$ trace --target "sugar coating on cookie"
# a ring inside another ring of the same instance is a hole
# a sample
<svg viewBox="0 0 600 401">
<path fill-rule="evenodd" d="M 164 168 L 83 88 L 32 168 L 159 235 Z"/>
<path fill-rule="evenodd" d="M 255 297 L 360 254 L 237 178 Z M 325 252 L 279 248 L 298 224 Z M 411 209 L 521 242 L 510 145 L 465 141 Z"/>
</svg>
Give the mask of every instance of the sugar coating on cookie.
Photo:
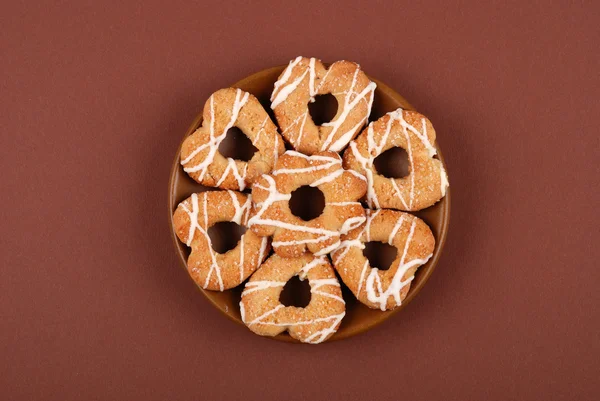
<svg viewBox="0 0 600 401">
<path fill-rule="evenodd" d="M 442 162 L 434 157 L 437 152 L 434 146 L 436 135 L 431 122 L 425 117 L 417 112 L 398 109 L 369 124 L 367 128 L 354 140 L 350 144 L 344 153 L 344 167 L 355 170 L 366 176 L 368 182 L 367 201 L 369 207 L 374 209 L 389 208 L 407 211 L 417 211 L 433 205 L 445 196 L 448 185 L 448 178 Z M 402 178 L 388 178 L 379 174 L 374 166 L 374 159 L 387 150 L 397 146 L 407 151 L 409 162 L 409 175 Z"/>
<path fill-rule="evenodd" d="M 329 150 L 340 151 L 345 148 L 349 141 L 354 138 L 366 123 L 371 111 L 376 84 L 372 82 L 356 63 L 348 61 L 339 61 L 326 68 L 320 60 L 314 58 L 298 57 L 291 61 L 275 83 L 271 98 L 271 105 L 284 137 L 296 150 L 308 154 Z M 315 101 L 315 95 L 331 94 L 336 98 L 338 105 L 337 113 L 331 121 L 318 126 L 314 122 L 309 113 L 308 104 Z"/>
<path fill-rule="evenodd" d="M 232 222 L 246 226 L 251 204 L 251 196 L 241 193 L 228 190 L 225 191 L 207 191 L 199 194 L 195 193 L 179 204 L 173 215 L 173 225 L 178 238 L 191 249 L 187 265 L 189 274 L 198 285 L 205 289 L 222 291 L 238 286 L 259 267 L 270 251 L 268 238 L 255 235 L 252 231 L 248 230 L 241 237 L 236 247 L 223 254 L 217 253 L 212 247 L 212 243 L 208 233 L 208 228 L 219 222 Z"/>
<path fill-rule="evenodd" d="M 272 173 L 261 176 L 252 187 L 253 206 L 248 225 L 253 232 L 260 236 L 273 236 L 273 250 L 282 257 L 296 257 L 308 251 L 317 255 L 326 255 L 339 245 L 341 234 L 348 232 L 363 223 L 365 219 L 364 209 L 358 201 L 366 192 L 366 179 L 355 171 L 342 169 L 341 156 L 334 152 L 323 152 L 310 156 L 294 151 L 287 151 L 279 159 Z M 311 220 L 306 221 L 292 214 L 289 204 L 292 192 L 302 186 L 317 187 L 324 194 L 325 206 L 321 215 Z"/>
<path fill-rule="evenodd" d="M 303 342 L 315 344 L 323 342 L 336 332 L 345 314 L 345 303 L 342 297 L 340 285 L 328 260 L 325 256 L 316 257 L 312 255 L 306 254 L 296 258 L 282 258 L 275 254 L 270 257 L 250 279 L 246 284 L 241 296 L 240 307 L 242 321 L 255 333 L 264 336 L 274 336 L 287 330 L 291 337 Z M 291 306 L 285 307 L 279 300 L 282 291 L 286 283 L 294 276 L 298 276 L 301 280 L 308 279 L 311 290 L 311 299 L 308 305 L 303 308 Z"/>
<path fill-rule="evenodd" d="M 367 219 L 364 224 L 343 236 L 340 246 L 331 255 L 334 266 L 342 280 L 353 293 L 359 301 L 371 308 L 390 310 L 400 306 L 409 291 L 410 284 L 418 267 L 424 264 L 431 258 L 435 245 L 435 239 L 430 229 L 424 221 L 408 213 L 390 210 L 367 210 Z M 371 267 L 369 261 L 363 254 L 364 244 L 372 241 L 377 241 L 387 243 L 397 248 L 397 256 L 388 270 L 381 270 Z"/>
<path fill-rule="evenodd" d="M 183 142 L 180 155 L 181 163 L 185 172 L 196 181 L 204 185 L 242 191 L 262 174 L 270 172 L 278 157 L 285 150 L 283 141 L 278 133 L 275 125 L 257 99 L 252 95 L 239 89 L 227 88 L 213 93 L 204 106 L 202 126 L 198 129 Z M 257 150 L 248 162 L 227 158 L 220 154 L 218 148 L 221 143 L 225 138 L 228 130 L 233 127 L 238 127 L 251 141 L 253 145 Z"/>
</svg>

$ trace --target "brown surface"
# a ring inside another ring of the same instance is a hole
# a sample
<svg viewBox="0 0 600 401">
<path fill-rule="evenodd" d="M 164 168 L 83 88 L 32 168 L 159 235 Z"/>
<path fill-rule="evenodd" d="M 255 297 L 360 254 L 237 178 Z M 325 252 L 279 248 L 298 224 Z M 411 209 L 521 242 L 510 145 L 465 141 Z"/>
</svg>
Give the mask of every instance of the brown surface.
<svg viewBox="0 0 600 401">
<path fill-rule="evenodd" d="M 5 400 L 78 400 L 107 399 L 180 400 L 381 399 L 593 400 L 600 395 L 599 236 L 597 207 L 600 200 L 599 169 L 599 4 L 513 2 L 450 4 L 407 2 L 373 6 L 355 1 L 340 5 L 255 1 L 214 11 L 216 3 L 150 2 L 63 2 L 52 7 L 41 2 L 1 2 L 0 11 L 2 133 L 0 147 L 1 184 L 0 393 Z M 180 267 L 169 236 L 165 191 L 172 159 L 184 131 L 212 91 L 262 68 L 283 63 L 301 53 L 328 61 L 344 58 L 360 62 L 366 72 L 389 83 L 433 121 L 448 165 L 453 194 L 450 233 L 441 262 L 415 301 L 391 320 L 363 335 L 315 347 L 291 345 L 263 339 L 228 321 L 202 297 Z"/>
<path fill-rule="evenodd" d="M 448 233 L 451 201 L 450 189 L 448 189 L 447 196 L 433 206 L 414 213 L 428 224 L 436 238 L 435 250 L 429 262 L 418 269 L 407 296 L 399 307 L 392 312 L 383 312 L 371 309 L 358 302 L 341 280 L 346 304 L 346 314 L 337 332 L 328 341 L 343 339 L 363 332 L 386 320 L 409 304 L 423 287 L 440 260 Z M 197 183 L 186 174 L 180 164 L 180 158 L 176 157 L 173 162 L 169 184 L 169 200 L 168 217 L 171 224 L 173 213 L 179 203 L 194 193 L 203 192 L 208 188 Z M 262 104 L 268 105 L 271 92 L 275 82 L 285 67 L 281 66 L 263 70 L 238 81 L 233 85 L 254 94 Z M 413 110 L 413 106 L 399 94 L 380 81 L 375 79 L 377 86 L 371 114 L 375 119 L 400 107 Z M 215 306 L 228 317 L 242 325 L 239 306 L 243 285 L 231 290 L 223 292 L 205 291 L 200 287 L 199 288 Z M 173 240 L 182 265 L 187 270 L 187 262 L 191 249 L 179 240 L 172 231 Z M 202 125 L 202 112 L 200 112 L 182 138 L 189 136 Z M 285 341 L 296 341 L 285 332 L 274 338 Z M 303 293 L 299 291 L 292 293 L 292 298 L 303 298 Z M 443 154 L 436 142 L 439 158 L 444 162 Z M 216 245 L 222 236 L 215 235 Z M 181 154 L 179 148 L 174 155 Z"/>
</svg>

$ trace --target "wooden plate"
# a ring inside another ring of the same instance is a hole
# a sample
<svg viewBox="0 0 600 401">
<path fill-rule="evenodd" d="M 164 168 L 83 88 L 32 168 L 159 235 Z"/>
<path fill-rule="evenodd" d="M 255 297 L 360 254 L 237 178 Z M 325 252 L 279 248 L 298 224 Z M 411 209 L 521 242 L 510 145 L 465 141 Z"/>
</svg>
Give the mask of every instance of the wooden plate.
<svg viewBox="0 0 600 401">
<path fill-rule="evenodd" d="M 350 291 L 342 284 L 343 295 L 346 302 L 346 314 L 338 331 L 327 341 L 340 340 L 364 332 L 386 320 L 410 303 L 424 285 L 438 263 L 448 230 L 450 211 L 450 190 L 448 190 L 446 196 L 439 202 L 430 208 L 414 213 L 429 225 L 436 239 L 436 245 L 431 259 L 418 269 L 407 296 L 401 306 L 391 311 L 384 312 L 368 308 L 356 300 Z M 169 219 L 172 228 L 172 215 L 178 204 L 195 192 L 201 192 L 209 189 L 193 181 L 183 170 L 180 164 L 179 149 L 176 154 L 172 167 L 169 184 Z M 286 66 L 278 66 L 261 71 L 239 81 L 232 86 L 254 94 L 272 116 L 269 106 L 269 100 L 275 81 Z M 415 110 L 404 98 L 380 81 L 371 77 L 377 85 L 370 121 L 375 120 L 387 113 L 400 107 L 409 110 Z M 242 325 L 239 308 L 239 303 L 243 284 L 236 288 L 222 292 L 209 291 L 198 287 L 211 303 L 230 319 Z M 173 241 L 181 263 L 187 273 L 186 263 L 190 252 L 189 248 L 178 240 L 173 230 L 171 229 Z M 202 124 L 202 112 L 201 110 L 181 140 L 193 133 Z M 282 341 L 297 342 L 286 333 L 271 338 Z M 439 159 L 443 161 L 442 152 L 436 143 Z"/>
</svg>

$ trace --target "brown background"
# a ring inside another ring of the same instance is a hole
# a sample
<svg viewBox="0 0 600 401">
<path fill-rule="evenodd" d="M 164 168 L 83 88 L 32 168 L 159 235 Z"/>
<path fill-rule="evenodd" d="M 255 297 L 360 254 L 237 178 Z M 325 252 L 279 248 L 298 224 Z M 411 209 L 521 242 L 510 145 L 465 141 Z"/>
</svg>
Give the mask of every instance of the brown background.
<svg viewBox="0 0 600 401">
<path fill-rule="evenodd" d="M 281 1 L 227 2 L 97 1 L 28 2 L 4 1 L 0 7 L 0 108 L 1 112 L 0 249 L 0 398 L 8 400 L 49 399 L 58 400 L 200 400 L 400 399 L 591 400 L 600 397 L 599 244 L 599 78 L 600 6 L 578 2 L 462 2 L 440 6 L 437 2 L 347 2 L 343 5 Z M 183 133 L 210 93 L 258 70 L 283 63 L 299 54 L 333 61 L 344 58 L 360 62 L 365 71 L 391 85 L 433 120 L 448 166 L 453 197 L 450 234 L 440 265 L 417 299 L 397 316 L 369 333 L 347 340 L 314 347 L 285 344 L 258 337 L 221 316 L 199 293 L 179 265 L 169 234 L 166 211 L 168 169 Z"/>
</svg>

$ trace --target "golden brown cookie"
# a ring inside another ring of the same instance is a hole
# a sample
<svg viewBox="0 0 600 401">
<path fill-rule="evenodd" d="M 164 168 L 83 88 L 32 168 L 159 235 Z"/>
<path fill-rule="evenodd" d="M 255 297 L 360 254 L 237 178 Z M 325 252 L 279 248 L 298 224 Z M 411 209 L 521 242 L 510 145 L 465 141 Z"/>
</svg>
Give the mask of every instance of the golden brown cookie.
<svg viewBox="0 0 600 401">
<path fill-rule="evenodd" d="M 391 210 L 367 210 L 367 219 L 364 224 L 342 237 L 341 245 L 331 255 L 334 266 L 344 283 L 354 294 L 359 301 L 371 308 L 378 308 L 382 310 L 390 310 L 399 306 L 407 294 L 415 272 L 419 266 L 423 265 L 431 258 L 435 244 L 435 239 L 430 229 L 424 221 L 410 214 Z M 364 244 L 371 241 L 377 241 L 387 243 L 396 247 L 398 251 L 397 256 L 388 270 L 384 271 L 371 267 L 368 260 L 363 254 Z"/>
<path fill-rule="evenodd" d="M 342 297 L 340 285 L 330 264 L 325 256 L 315 257 L 309 253 L 296 258 L 283 258 L 273 254 L 249 280 L 246 285 L 241 297 L 240 308 L 242 321 L 255 333 L 264 336 L 274 336 L 287 330 L 290 336 L 303 342 L 316 344 L 324 341 L 336 332 L 345 314 L 345 303 Z M 280 295 L 287 281 L 297 275 L 301 280 L 308 279 L 311 289 L 311 300 L 305 308 L 291 306 L 287 307 L 279 302 Z"/>
<path fill-rule="evenodd" d="M 425 117 L 417 112 L 398 109 L 373 122 L 354 140 L 350 144 L 344 153 L 344 167 L 355 170 L 366 176 L 368 181 L 367 200 L 370 209 L 390 208 L 408 211 L 416 211 L 431 206 L 445 196 L 448 183 L 446 172 L 441 161 L 434 158 L 436 151 L 434 146 L 436 135 L 431 122 Z M 409 175 L 402 178 L 388 178 L 378 174 L 373 164 L 376 157 L 392 147 L 400 147 L 407 151 L 409 162 Z"/>
<path fill-rule="evenodd" d="M 183 141 L 180 157 L 185 172 L 196 181 L 207 186 L 236 190 L 243 190 L 257 179 L 261 174 L 270 172 L 278 157 L 285 149 L 276 127 L 258 100 L 252 95 L 239 89 L 227 88 L 215 92 L 205 104 L 203 114 L 203 125 Z M 237 127 L 250 139 L 257 150 L 248 162 L 226 158 L 219 153 L 218 149 L 220 144 L 225 138 L 228 130 L 233 127 Z"/>
<path fill-rule="evenodd" d="M 293 151 L 287 151 L 279 159 L 272 173 L 261 176 L 252 187 L 253 209 L 248 225 L 253 232 L 260 236 L 273 236 L 273 250 L 282 257 L 297 257 L 307 250 L 317 255 L 326 255 L 339 245 L 340 235 L 349 231 L 362 223 L 365 219 L 364 210 L 358 201 L 366 192 L 366 182 L 364 177 L 354 171 L 342 169 L 341 158 L 336 152 L 323 152 L 310 156 Z M 321 215 L 311 220 L 306 221 L 292 214 L 289 205 L 292 192 L 303 186 L 317 187 L 323 194 L 325 199 L 325 207 Z"/>
<path fill-rule="evenodd" d="M 356 63 L 345 61 L 335 62 L 327 69 L 320 60 L 313 58 L 297 57 L 284 70 L 275 84 L 271 99 L 271 105 L 284 137 L 297 150 L 306 154 L 313 154 L 325 150 L 341 151 L 366 123 L 371 110 L 376 84 L 369 79 Z M 336 98 L 338 105 L 337 113 L 331 121 L 317 127 L 309 114 L 308 103 L 314 101 L 316 95 L 331 94 Z"/>
<path fill-rule="evenodd" d="M 232 191 L 208 191 L 198 194 L 194 194 L 179 204 L 173 215 L 173 221 L 174 229 L 179 239 L 191 248 L 187 267 L 190 275 L 198 285 L 205 289 L 221 291 L 232 288 L 240 284 L 258 268 L 268 254 L 269 249 L 268 239 L 259 237 L 249 230 L 243 234 L 236 247 L 223 254 L 218 253 L 213 250 L 211 240 L 207 232 L 208 228 L 219 222 L 234 222 L 240 225 L 246 225 L 251 203 L 250 195 Z"/>
</svg>

